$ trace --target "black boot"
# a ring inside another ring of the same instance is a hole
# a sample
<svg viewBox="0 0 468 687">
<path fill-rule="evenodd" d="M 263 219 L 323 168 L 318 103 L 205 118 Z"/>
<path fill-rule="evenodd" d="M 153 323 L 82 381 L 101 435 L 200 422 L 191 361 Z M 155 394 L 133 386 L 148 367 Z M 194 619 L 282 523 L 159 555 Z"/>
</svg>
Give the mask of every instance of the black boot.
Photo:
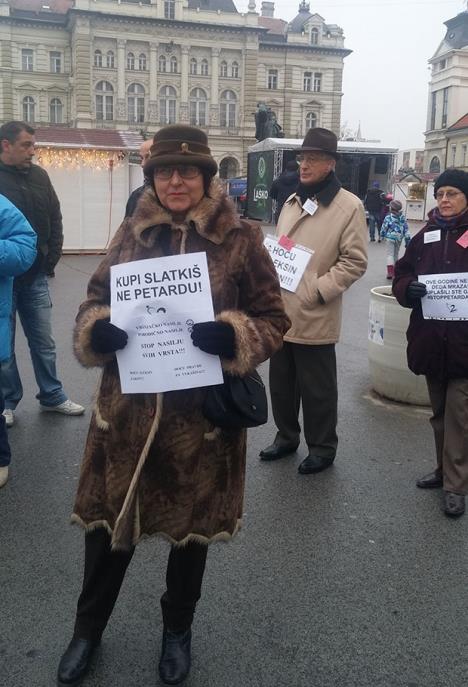
<svg viewBox="0 0 468 687">
<path fill-rule="evenodd" d="M 164 627 L 162 645 L 162 651 L 159 666 L 159 674 L 162 680 L 165 684 L 174 685 L 181 683 L 187 676 L 190 670 L 191 662 L 191 630 L 190 628 L 183 632 L 179 633 L 172 632 Z"/>
<path fill-rule="evenodd" d="M 301 474 L 314 474 L 322 471 L 326 469 L 332 465 L 335 457 L 326 457 L 316 456 L 309 454 L 300 464 L 297 471 Z"/>
<path fill-rule="evenodd" d="M 57 678 L 59 687 L 77 685 L 86 674 L 88 672 L 93 654 L 95 649 L 99 643 L 99 640 L 95 641 L 90 639 L 73 638 L 62 657 L 59 664 Z"/>
</svg>

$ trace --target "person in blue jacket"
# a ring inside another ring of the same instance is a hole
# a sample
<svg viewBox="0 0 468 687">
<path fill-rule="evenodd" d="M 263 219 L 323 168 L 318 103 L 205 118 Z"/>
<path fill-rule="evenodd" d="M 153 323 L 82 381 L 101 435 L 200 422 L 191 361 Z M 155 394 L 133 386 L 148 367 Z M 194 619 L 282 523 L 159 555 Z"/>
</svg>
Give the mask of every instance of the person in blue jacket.
<svg viewBox="0 0 468 687">
<path fill-rule="evenodd" d="M 36 234 L 22 213 L 4 196 L 0 194 L 0 363 L 10 358 L 11 353 L 10 349 L 11 341 L 10 330 L 11 324 L 13 278 L 27 271 L 36 258 Z M 5 419 L 3 415 L 4 401 L 0 388 L 0 488 L 4 486 L 8 479 L 9 467 L 11 455 L 7 434 Z"/>
</svg>

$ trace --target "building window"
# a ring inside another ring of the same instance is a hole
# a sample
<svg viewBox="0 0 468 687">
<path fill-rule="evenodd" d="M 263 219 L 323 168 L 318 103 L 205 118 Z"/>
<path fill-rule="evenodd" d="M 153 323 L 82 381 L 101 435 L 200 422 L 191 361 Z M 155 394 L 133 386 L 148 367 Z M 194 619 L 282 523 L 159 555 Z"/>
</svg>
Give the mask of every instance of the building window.
<svg viewBox="0 0 468 687">
<path fill-rule="evenodd" d="M 220 126 L 226 128 L 231 128 L 236 126 L 237 114 L 237 98 L 235 92 L 228 90 L 221 93 L 220 106 Z"/>
<path fill-rule="evenodd" d="M 229 179 L 237 177 L 239 173 L 239 165 L 237 161 L 233 158 L 228 157 L 222 160 L 219 165 L 219 175 L 221 179 Z"/>
<path fill-rule="evenodd" d="M 314 27 L 313 29 L 312 27 L 310 38 L 312 46 L 313 45 L 317 45 L 318 43 L 319 36 L 319 32 L 318 28 Z"/>
<path fill-rule="evenodd" d="M 231 74 L 232 78 L 239 78 L 239 67 L 238 63 L 234 61 L 232 64 L 231 69 Z"/>
<path fill-rule="evenodd" d="M 440 61 L 439 66 L 439 70 L 442 70 L 446 68 L 446 60 L 444 59 Z"/>
<path fill-rule="evenodd" d="M 62 72 L 61 65 L 62 60 L 61 53 L 56 51 L 53 51 L 49 53 L 50 59 L 50 71 L 53 73 L 58 73 Z"/>
<path fill-rule="evenodd" d="M 130 51 L 127 55 L 127 70 L 134 70 L 135 68 L 135 57 L 133 53 L 131 52 Z"/>
<path fill-rule="evenodd" d="M 203 59 L 201 62 L 201 75 L 206 76 L 208 76 L 209 72 L 209 64 L 207 59 Z"/>
<path fill-rule="evenodd" d="M 146 71 L 147 69 L 147 59 L 145 54 L 144 53 L 140 53 L 138 60 L 138 67 L 140 71 Z"/>
<path fill-rule="evenodd" d="M 196 75 L 198 70 L 197 67 L 197 61 L 195 58 L 191 58 L 190 63 L 190 74 L 192 75 Z"/>
<path fill-rule="evenodd" d="M 102 54 L 101 50 L 95 50 L 94 55 L 94 66 L 99 68 L 103 66 L 103 61 Z"/>
<path fill-rule="evenodd" d="M 178 69 L 178 65 L 177 58 L 174 56 L 173 55 L 170 59 L 170 72 L 173 73 L 177 73 Z"/>
<path fill-rule="evenodd" d="M 190 111 L 190 124 L 194 126 L 199 126 L 203 127 L 206 126 L 207 98 L 205 91 L 199 88 L 191 90 L 189 103 Z"/>
<path fill-rule="evenodd" d="M 114 52 L 110 50 L 110 51 L 107 52 L 106 59 L 106 64 L 107 68 L 114 68 L 115 66 L 115 59 Z"/>
<path fill-rule="evenodd" d="M 304 73 L 303 82 L 303 89 L 306 93 L 312 91 L 312 87 L 313 77 L 312 72 L 306 72 Z"/>
<path fill-rule="evenodd" d="M 278 70 L 276 69 L 269 69 L 267 75 L 267 88 L 271 90 L 276 90 L 278 87 Z"/>
<path fill-rule="evenodd" d="M 228 66 L 226 61 L 222 61 L 220 65 L 220 76 L 226 78 L 228 75 Z"/>
<path fill-rule="evenodd" d="M 170 86 L 164 86 L 160 91 L 159 112 L 160 110 L 160 124 L 172 124 L 176 122 L 176 96 L 177 98 L 176 90 Z"/>
<path fill-rule="evenodd" d="M 447 124 L 448 106 L 448 91 L 449 91 L 448 87 L 443 89 L 443 96 L 442 117 L 441 126 L 442 128 L 446 128 Z"/>
<path fill-rule="evenodd" d="M 27 96 L 23 98 L 22 103 L 23 116 L 22 119 L 27 122 L 35 122 L 35 102 L 33 96 Z"/>
<path fill-rule="evenodd" d="M 431 160 L 429 169 L 430 173 L 432 173 L 436 174 L 440 173 L 440 161 L 438 157 L 434 156 Z"/>
<path fill-rule="evenodd" d="M 106 81 L 100 81 L 96 86 L 96 119 L 99 121 L 113 121 L 113 104 L 114 100 L 112 84 Z"/>
<path fill-rule="evenodd" d="M 317 114 L 314 112 L 308 112 L 306 116 L 306 130 L 317 127 L 317 120 L 318 122 Z"/>
<path fill-rule="evenodd" d="M 51 124 L 63 124 L 63 106 L 61 100 L 58 98 L 54 98 L 50 100 L 49 111 L 49 120 Z"/>
<path fill-rule="evenodd" d="M 165 56 L 163 55 L 162 54 L 159 58 L 159 71 L 165 73 L 167 70 L 167 61 Z"/>
<path fill-rule="evenodd" d="M 433 130 L 435 129 L 436 115 L 437 95 L 436 91 L 431 94 L 431 114 L 430 129 Z"/>
<path fill-rule="evenodd" d="M 21 62 L 23 71 L 33 71 L 33 49 L 21 49 Z"/>
<path fill-rule="evenodd" d="M 466 167 L 467 157 L 467 144 L 462 144 L 462 166 L 465 167 Z"/>
<path fill-rule="evenodd" d="M 167 19 L 175 19 L 175 0 L 165 0 L 164 3 L 164 17 Z"/>
<path fill-rule="evenodd" d="M 455 167 L 456 155 L 456 151 L 457 147 L 456 144 L 452 144 L 451 147 L 451 166 L 454 167 Z"/>
<path fill-rule="evenodd" d="M 143 86 L 136 83 L 132 83 L 127 90 L 128 123 L 143 123 L 145 120 L 145 91 Z"/>
<path fill-rule="evenodd" d="M 321 90 L 322 78 L 322 74 L 320 73 L 314 73 L 313 87 L 313 91 L 316 92 L 320 92 Z"/>
</svg>

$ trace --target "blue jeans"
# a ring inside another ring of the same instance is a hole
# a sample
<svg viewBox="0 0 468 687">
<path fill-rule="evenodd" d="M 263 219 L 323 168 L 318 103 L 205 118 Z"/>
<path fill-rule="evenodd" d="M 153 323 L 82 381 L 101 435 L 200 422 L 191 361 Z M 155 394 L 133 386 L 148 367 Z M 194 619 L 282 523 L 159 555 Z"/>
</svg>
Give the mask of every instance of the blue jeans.
<svg viewBox="0 0 468 687">
<path fill-rule="evenodd" d="M 377 229 L 378 238 L 380 238 L 379 232 L 380 230 L 380 213 L 373 213 L 369 212 L 369 235 L 371 240 L 375 241 L 375 235 Z"/>
<path fill-rule="evenodd" d="M 0 467 L 4 467 L 9 465 L 11 457 L 11 452 L 8 439 L 5 419 L 2 414 L 4 409 L 4 400 L 0 389 Z"/>
<path fill-rule="evenodd" d="M 46 275 L 40 272 L 31 283 L 16 283 L 13 292 L 13 300 L 11 330 L 11 346 L 12 354 L 10 359 L 1 365 L 1 386 L 6 408 L 15 409 L 23 395 L 23 389 L 17 366 L 14 350 L 15 342 L 16 312 L 18 312 L 24 332 L 28 342 L 32 363 L 39 392 L 36 397 L 42 405 L 51 406 L 58 405 L 68 399 L 56 374 L 56 349 L 51 330 L 51 302 Z"/>
</svg>

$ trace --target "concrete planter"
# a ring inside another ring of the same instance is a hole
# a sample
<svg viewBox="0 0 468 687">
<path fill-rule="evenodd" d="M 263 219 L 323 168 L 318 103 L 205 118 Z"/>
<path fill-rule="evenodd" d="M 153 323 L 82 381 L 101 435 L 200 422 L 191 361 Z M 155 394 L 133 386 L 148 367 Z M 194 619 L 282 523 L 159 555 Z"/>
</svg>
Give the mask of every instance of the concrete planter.
<svg viewBox="0 0 468 687">
<path fill-rule="evenodd" d="M 406 332 L 409 322 L 410 310 L 400 306 L 391 292 L 391 286 L 380 286 L 371 288 L 369 316 L 369 331 L 368 352 L 371 381 L 372 388 L 381 395 L 393 400 L 416 405 L 430 405 L 428 393 L 424 376 L 415 375 L 408 369 L 406 354 Z"/>
</svg>

